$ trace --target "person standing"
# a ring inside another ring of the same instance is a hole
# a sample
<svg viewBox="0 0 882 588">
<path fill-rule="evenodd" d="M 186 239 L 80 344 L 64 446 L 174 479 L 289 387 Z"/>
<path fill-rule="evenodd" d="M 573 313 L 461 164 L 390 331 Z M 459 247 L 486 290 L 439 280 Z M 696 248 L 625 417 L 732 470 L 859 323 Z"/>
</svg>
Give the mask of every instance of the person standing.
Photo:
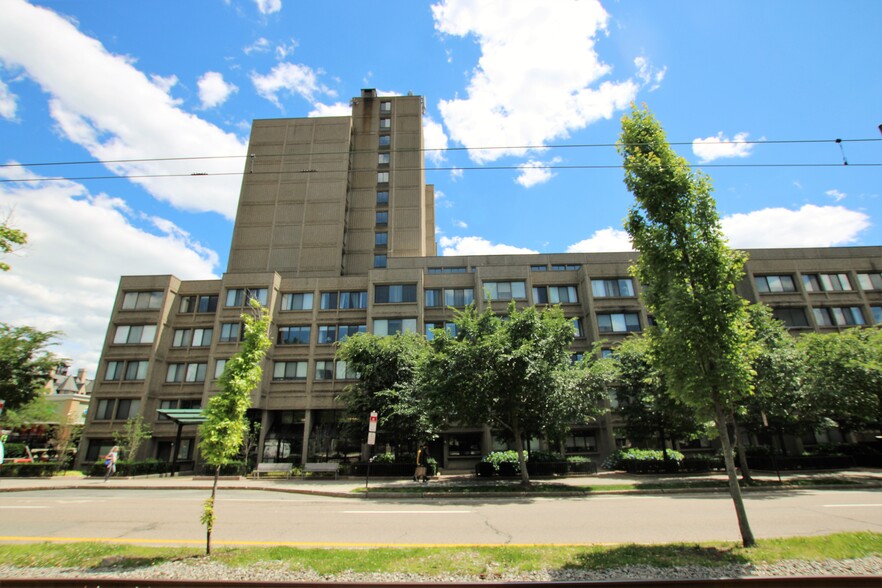
<svg viewBox="0 0 882 588">
<path fill-rule="evenodd" d="M 415 475 L 415 481 L 421 481 L 424 483 L 428 483 L 428 476 L 429 454 L 427 445 L 423 443 L 418 450 L 417 455 L 417 465 Z"/>
<path fill-rule="evenodd" d="M 105 462 L 106 470 L 104 478 L 105 483 L 109 478 L 116 470 L 116 463 L 118 458 L 119 452 L 119 446 L 113 446 L 109 453 L 105 457 Z"/>
</svg>

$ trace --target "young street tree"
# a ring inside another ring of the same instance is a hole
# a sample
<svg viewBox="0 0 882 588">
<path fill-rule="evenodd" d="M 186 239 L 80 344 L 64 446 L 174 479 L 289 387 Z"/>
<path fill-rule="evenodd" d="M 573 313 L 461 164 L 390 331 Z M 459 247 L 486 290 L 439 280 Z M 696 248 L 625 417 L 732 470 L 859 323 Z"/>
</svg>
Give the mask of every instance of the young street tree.
<svg viewBox="0 0 882 588">
<path fill-rule="evenodd" d="M 626 228 L 640 256 L 634 270 L 643 287 L 644 303 L 658 324 L 648 329 L 657 356 L 671 390 L 686 403 L 713 417 L 722 443 L 730 491 L 735 507 L 744 547 L 755 545 L 738 483 L 727 424 L 734 407 L 750 393 L 752 348 L 750 327 L 745 308 L 746 303 L 734 290 L 742 276 L 746 255 L 728 248 L 722 233 L 709 178 L 700 172 L 691 171 L 687 162 L 671 149 L 661 126 L 648 110 L 634 107 L 623 119 L 619 151 L 624 156 L 625 182 L 637 201 L 626 219 Z"/>
<path fill-rule="evenodd" d="M 366 436 L 368 415 L 373 411 L 377 411 L 379 424 L 378 439 L 391 445 L 397 450 L 410 449 L 417 443 L 434 437 L 442 420 L 415 382 L 419 366 L 429 352 L 429 347 L 424 337 L 411 333 L 402 333 L 391 336 L 381 337 L 366 333 L 358 333 L 342 342 L 337 351 L 337 358 L 346 362 L 347 368 L 359 374 L 359 382 L 347 387 L 340 398 L 347 408 L 346 410 L 354 429 L 349 434 L 363 442 Z"/>
<path fill-rule="evenodd" d="M 569 349 L 574 336 L 573 325 L 558 307 L 540 310 L 532 306 L 519 311 L 513 301 L 504 320 L 489 309 L 479 314 L 473 305 L 455 315 L 456 335 L 438 329 L 430 344 L 433 350 L 420 373 L 420 385 L 431 394 L 432 401 L 452 423 L 473 424 L 486 423 L 513 441 L 518 457 L 523 485 L 529 483 L 523 444 L 525 439 L 545 435 L 559 437 L 563 429 L 575 422 L 581 422 L 599 414 L 598 400 L 610 378 L 605 379 L 589 368 L 589 363 L 573 365 Z"/>
<path fill-rule="evenodd" d="M 240 350 L 226 362 L 223 372 L 218 381 L 221 392 L 209 400 L 204 412 L 206 420 L 199 428 L 200 437 L 199 448 L 204 461 L 215 468 L 211 497 L 205 502 L 201 519 L 206 528 L 206 554 L 211 555 L 211 534 L 215 519 L 214 508 L 216 493 L 221 467 L 231 462 L 239 455 L 248 426 L 246 413 L 251 404 L 251 392 L 259 386 L 262 378 L 262 362 L 271 343 L 268 333 L 271 318 L 269 312 L 253 299 L 250 303 L 252 313 L 243 313 L 244 335 Z"/>
<path fill-rule="evenodd" d="M 55 331 L 40 331 L 28 326 L 16 327 L 0 322 L 0 399 L 5 400 L 6 409 L 15 411 L 23 407 L 35 398 L 48 379 L 51 371 L 65 361 L 46 349 L 60 333 Z"/>
</svg>

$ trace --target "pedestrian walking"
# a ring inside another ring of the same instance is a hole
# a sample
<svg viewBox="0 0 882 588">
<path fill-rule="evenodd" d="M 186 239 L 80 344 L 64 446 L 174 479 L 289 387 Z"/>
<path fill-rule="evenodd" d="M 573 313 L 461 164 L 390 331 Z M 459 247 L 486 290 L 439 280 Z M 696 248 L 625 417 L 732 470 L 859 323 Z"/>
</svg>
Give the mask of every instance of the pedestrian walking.
<svg viewBox="0 0 882 588">
<path fill-rule="evenodd" d="M 116 470 L 116 463 L 118 458 L 119 452 L 119 446 L 113 446 L 109 453 L 105 457 L 105 465 L 106 469 L 104 479 L 105 483 Z"/>
<path fill-rule="evenodd" d="M 429 454 L 427 444 L 422 444 L 417 451 L 417 462 L 414 477 L 415 481 L 426 483 L 428 482 L 428 476 Z"/>
</svg>

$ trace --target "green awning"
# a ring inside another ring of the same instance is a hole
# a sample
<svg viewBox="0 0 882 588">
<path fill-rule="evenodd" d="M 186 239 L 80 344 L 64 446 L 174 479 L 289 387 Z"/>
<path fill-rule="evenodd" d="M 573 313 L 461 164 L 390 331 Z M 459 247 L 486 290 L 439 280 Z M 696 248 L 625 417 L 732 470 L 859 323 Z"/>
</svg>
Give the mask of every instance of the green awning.
<svg viewBox="0 0 882 588">
<path fill-rule="evenodd" d="M 162 415 L 173 421 L 177 424 L 183 426 L 183 425 L 200 424 L 206 421 L 208 417 L 205 417 L 201 408 L 195 409 L 157 409 L 157 412 Z"/>
</svg>

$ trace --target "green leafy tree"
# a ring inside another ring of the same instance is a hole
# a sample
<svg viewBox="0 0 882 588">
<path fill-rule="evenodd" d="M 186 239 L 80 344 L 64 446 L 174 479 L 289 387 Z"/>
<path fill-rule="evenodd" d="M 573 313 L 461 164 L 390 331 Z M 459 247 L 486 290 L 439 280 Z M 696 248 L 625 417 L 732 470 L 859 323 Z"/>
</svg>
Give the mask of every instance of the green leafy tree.
<svg viewBox="0 0 882 588">
<path fill-rule="evenodd" d="M 798 338 L 798 346 L 805 356 L 805 385 L 808 391 L 807 403 L 810 409 L 823 418 L 832 419 L 845 434 L 870 427 L 878 428 L 882 422 L 882 331 L 878 327 L 868 328 L 855 328 L 828 334 L 809 333 Z"/>
<path fill-rule="evenodd" d="M 661 126 L 649 111 L 635 107 L 623 119 L 619 149 L 624 158 L 625 182 L 637 201 L 627 216 L 626 228 L 640 256 L 633 270 L 643 285 L 644 303 L 658 325 L 649 329 L 654 350 L 669 387 L 680 399 L 700 412 L 712 415 L 721 439 L 730 489 L 744 545 L 753 546 L 755 542 L 746 514 L 737 477 L 727 425 L 733 409 L 750 393 L 751 373 L 751 334 L 744 301 L 734 289 L 742 277 L 746 254 L 728 248 L 722 233 L 709 178 L 700 172 L 693 172 L 685 160 L 671 150 Z"/>
<path fill-rule="evenodd" d="M 13 228 L 9 224 L 9 216 L 5 221 L 0 224 L 0 255 L 4 255 L 13 251 L 27 242 L 27 234 L 21 230 Z M 0 270 L 5 271 L 9 271 L 10 267 L 7 263 L 0 261 Z"/>
<path fill-rule="evenodd" d="M 602 379 L 589 362 L 573 365 L 569 349 L 574 337 L 573 325 L 558 307 L 541 310 L 531 307 L 521 310 L 512 302 L 504 319 L 488 309 L 480 313 L 472 305 L 455 314 L 456 336 L 439 329 L 430 343 L 433 353 L 428 357 L 420 376 L 421 386 L 430 392 L 433 402 L 451 421 L 466 424 L 487 424 L 513 441 L 518 457 L 523 484 L 529 484 L 524 448 L 525 439 L 545 434 L 557 438 L 567 426 L 597 415 Z"/>
<path fill-rule="evenodd" d="M 144 440 L 150 438 L 152 434 L 152 427 L 147 423 L 145 423 L 143 416 L 139 414 L 134 418 L 128 419 L 124 425 L 121 431 L 114 432 L 113 437 L 116 445 L 120 447 L 122 454 L 127 461 L 134 461 L 136 457 L 137 452 Z"/>
<path fill-rule="evenodd" d="M 362 440 L 366 437 L 368 416 L 372 410 L 378 413 L 378 439 L 393 446 L 396 450 L 412 447 L 415 443 L 433 438 L 436 434 L 442 420 L 423 392 L 415 383 L 419 366 L 430 350 L 425 338 L 413 333 L 401 333 L 390 336 L 380 337 L 365 333 L 359 333 L 341 342 L 336 357 L 347 362 L 347 367 L 360 374 L 358 382 L 348 386 L 340 397 L 346 408 L 351 437 Z"/>
<path fill-rule="evenodd" d="M 65 361 L 46 349 L 55 344 L 52 340 L 61 334 L 56 331 L 41 331 L 29 326 L 13 326 L 0 322 L 0 399 L 5 400 L 6 408 L 14 411 L 28 403 L 37 396 L 49 378 L 51 371 Z"/>
<path fill-rule="evenodd" d="M 612 357 L 617 368 L 616 392 L 619 403 L 617 411 L 623 419 L 625 432 L 628 438 L 640 447 L 664 449 L 667 441 L 692 439 L 704 431 L 696 412 L 692 408 L 676 398 L 667 390 L 663 373 L 655 367 L 656 363 L 651 356 L 650 339 L 644 335 L 632 335 L 620 343 L 613 351 Z M 663 452 L 664 460 L 669 458 L 668 452 Z"/>
<path fill-rule="evenodd" d="M 233 461 L 239 456 L 248 427 L 246 414 L 251 405 L 251 392 L 259 386 L 262 378 L 262 362 L 271 344 L 268 331 L 271 319 L 268 310 L 252 299 L 251 304 L 252 314 L 243 313 L 244 335 L 240 350 L 226 362 L 223 372 L 218 381 L 221 391 L 210 399 L 203 413 L 207 419 L 199 428 L 200 437 L 199 448 L 204 461 L 215 468 L 215 472 L 211 495 L 204 505 L 201 521 L 207 528 L 206 553 L 211 554 L 211 534 L 215 520 L 214 504 L 221 467 Z"/>
</svg>

